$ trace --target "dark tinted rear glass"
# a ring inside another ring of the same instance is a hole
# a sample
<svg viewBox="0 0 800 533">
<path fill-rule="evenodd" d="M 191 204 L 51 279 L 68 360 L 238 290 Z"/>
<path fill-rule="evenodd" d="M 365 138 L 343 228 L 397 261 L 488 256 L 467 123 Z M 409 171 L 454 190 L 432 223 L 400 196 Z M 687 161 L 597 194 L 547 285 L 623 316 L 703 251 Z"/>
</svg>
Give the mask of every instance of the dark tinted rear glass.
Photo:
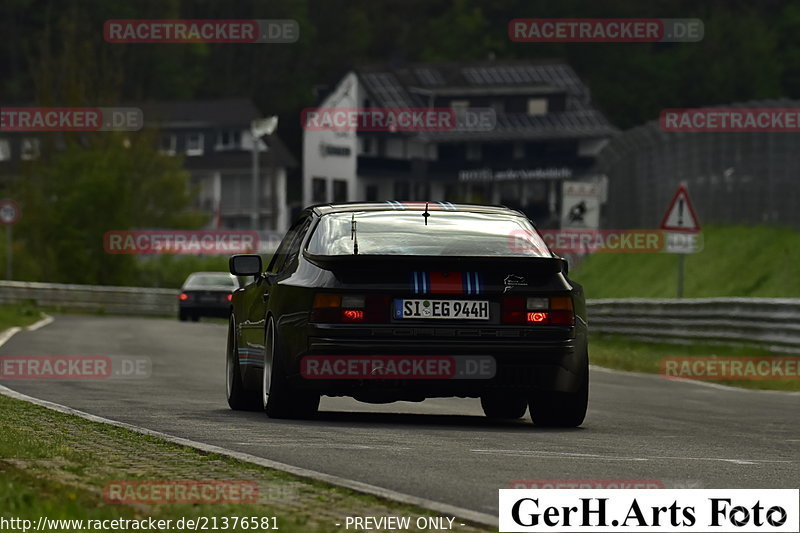
<svg viewBox="0 0 800 533">
<path fill-rule="evenodd" d="M 432 211 L 426 225 L 421 211 L 398 212 L 394 211 L 370 211 L 355 213 L 358 255 L 419 255 L 442 256 L 507 256 L 550 257 L 549 251 L 528 220 L 515 215 Z M 318 255 L 353 255 L 355 241 L 352 230 L 353 212 L 324 214 L 312 235 L 306 251 Z M 525 239 L 527 246 L 518 246 L 519 239 Z"/>
</svg>

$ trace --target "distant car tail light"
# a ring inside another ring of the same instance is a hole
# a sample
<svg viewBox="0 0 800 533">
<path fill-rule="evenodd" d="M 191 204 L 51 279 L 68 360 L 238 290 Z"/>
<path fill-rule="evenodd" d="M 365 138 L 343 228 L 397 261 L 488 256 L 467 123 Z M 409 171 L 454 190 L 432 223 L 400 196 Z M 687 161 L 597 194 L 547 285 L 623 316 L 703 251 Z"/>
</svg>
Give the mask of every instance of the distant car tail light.
<svg viewBox="0 0 800 533">
<path fill-rule="evenodd" d="M 226 296 L 227 301 L 230 302 L 232 301 L 233 295 L 232 293 L 231 293 Z"/>
<path fill-rule="evenodd" d="M 185 293 L 181 293 L 179 296 L 180 301 L 185 301 L 189 300 L 189 295 Z"/>
<path fill-rule="evenodd" d="M 502 302 L 502 323 L 526 323 L 532 325 L 572 325 L 574 321 L 574 312 L 571 296 L 559 296 L 557 297 L 529 297 L 525 298 L 517 297 L 505 297 Z"/>
</svg>

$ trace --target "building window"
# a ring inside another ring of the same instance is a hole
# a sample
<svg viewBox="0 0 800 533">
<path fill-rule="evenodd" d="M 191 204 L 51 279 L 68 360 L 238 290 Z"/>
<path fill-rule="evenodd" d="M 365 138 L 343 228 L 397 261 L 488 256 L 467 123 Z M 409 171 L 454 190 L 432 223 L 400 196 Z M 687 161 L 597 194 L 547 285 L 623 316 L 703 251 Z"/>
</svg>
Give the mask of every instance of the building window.
<svg viewBox="0 0 800 533">
<path fill-rule="evenodd" d="M 455 99 L 450 101 L 450 107 L 453 108 L 465 108 L 469 107 L 469 100 L 463 99 Z"/>
<path fill-rule="evenodd" d="M 171 155 L 175 155 L 176 151 L 176 134 L 161 134 L 159 141 L 159 151 L 164 154 Z"/>
<path fill-rule="evenodd" d="M 378 186 L 374 185 L 370 185 L 366 187 L 366 201 L 371 202 L 378 201 Z"/>
<path fill-rule="evenodd" d="M 204 151 L 204 137 L 202 133 L 191 133 L 187 135 L 186 148 L 186 154 L 189 156 L 194 156 L 203 155 Z"/>
<path fill-rule="evenodd" d="M 523 159 L 525 156 L 524 143 L 516 140 L 513 144 L 513 159 Z"/>
<path fill-rule="evenodd" d="M 348 185 L 346 181 L 342 180 L 333 180 L 333 202 L 339 203 L 348 201 Z"/>
<path fill-rule="evenodd" d="M 325 178 L 316 177 L 312 179 L 312 202 L 317 203 L 327 203 L 327 182 Z"/>
<path fill-rule="evenodd" d="M 367 137 L 363 137 L 361 138 L 362 148 L 362 154 L 371 155 L 373 148 L 372 139 Z"/>
<path fill-rule="evenodd" d="M 11 159 L 11 151 L 10 144 L 8 139 L 0 139 L 0 161 L 7 161 Z"/>
<path fill-rule="evenodd" d="M 399 201 L 406 201 L 410 200 L 410 186 L 408 182 L 402 181 L 396 181 L 394 184 L 394 200 Z"/>
<path fill-rule="evenodd" d="M 37 159 L 40 155 L 40 140 L 37 138 L 27 137 L 22 139 L 21 159 L 26 160 L 30 160 Z"/>
<path fill-rule="evenodd" d="M 529 98 L 527 104 L 527 115 L 542 115 L 548 113 L 548 102 L 546 98 Z"/>
<path fill-rule="evenodd" d="M 241 145 L 241 132 L 237 130 L 223 130 L 218 132 L 216 145 L 215 149 L 218 151 L 226 151 L 239 149 Z"/>
<path fill-rule="evenodd" d="M 478 143 L 467 143 L 466 148 L 466 160 L 481 160 L 481 145 Z"/>
</svg>

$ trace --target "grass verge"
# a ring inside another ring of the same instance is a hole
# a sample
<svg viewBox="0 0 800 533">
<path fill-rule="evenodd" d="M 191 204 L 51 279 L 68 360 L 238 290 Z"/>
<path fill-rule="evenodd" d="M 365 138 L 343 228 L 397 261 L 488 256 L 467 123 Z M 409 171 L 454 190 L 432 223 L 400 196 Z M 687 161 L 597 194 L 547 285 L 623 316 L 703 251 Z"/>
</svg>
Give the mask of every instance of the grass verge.
<svg viewBox="0 0 800 533">
<path fill-rule="evenodd" d="M 800 297 L 800 279 L 794 267 L 800 260 L 800 230 L 763 226 L 749 227 L 741 226 L 715 227 L 703 228 L 704 247 L 701 252 L 686 256 L 684 298 L 713 297 Z M 676 294 L 678 256 L 674 254 L 661 253 L 647 254 L 594 253 L 590 255 L 571 273 L 571 277 L 584 286 L 586 297 L 591 299 L 640 297 L 645 298 L 675 298 Z"/>
<path fill-rule="evenodd" d="M 620 336 L 592 334 L 590 340 L 590 361 L 594 365 L 616 369 L 657 374 L 661 373 L 661 360 L 665 357 L 753 357 L 764 356 L 775 357 L 780 355 L 763 348 L 752 348 L 741 346 L 733 346 L 702 344 L 685 345 L 668 343 L 645 342 Z M 755 389 L 790 391 L 800 391 L 800 380 L 796 379 L 778 380 L 760 380 L 712 381 L 720 384 Z"/>
<path fill-rule="evenodd" d="M 173 525 L 181 518 L 217 517 L 218 525 L 226 517 L 274 517 L 280 532 L 341 532 L 346 516 L 411 516 L 412 525 L 419 516 L 438 516 L 429 511 L 313 481 L 211 453 L 207 453 L 120 428 L 90 421 L 0 395 L 0 503 L 0 517 L 30 519 L 35 525 L 41 515 L 51 519 L 83 520 L 140 519 L 171 520 Z M 109 482 L 149 480 L 244 481 L 258 485 L 257 503 L 205 503 L 185 504 L 111 503 L 104 497 L 104 488 Z M 456 530 L 465 533 L 490 530 L 467 525 L 459 526 L 461 520 L 455 519 Z M 228 531 L 253 531 L 252 527 L 229 527 Z M 70 531 L 80 529 L 73 526 L 68 528 L 47 528 L 51 531 Z M 103 532 L 123 529 L 103 528 Z"/>
<path fill-rule="evenodd" d="M 0 331 L 13 327 L 23 327 L 34 323 L 39 320 L 42 316 L 41 312 L 37 307 L 30 304 L 20 304 L 18 305 L 0 305 Z"/>
</svg>

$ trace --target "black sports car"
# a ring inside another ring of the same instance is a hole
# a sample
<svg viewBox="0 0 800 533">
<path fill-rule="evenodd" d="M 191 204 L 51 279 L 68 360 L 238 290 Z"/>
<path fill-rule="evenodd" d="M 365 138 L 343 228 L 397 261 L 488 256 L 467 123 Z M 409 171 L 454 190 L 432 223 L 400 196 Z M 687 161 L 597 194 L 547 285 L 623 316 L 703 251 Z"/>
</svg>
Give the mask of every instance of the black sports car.
<svg viewBox="0 0 800 533">
<path fill-rule="evenodd" d="M 301 418 L 315 415 L 321 395 L 350 396 L 365 402 L 420 401 L 429 397 L 480 397 L 485 415 L 494 418 L 521 418 L 529 405 L 533 422 L 538 425 L 577 426 L 583 422 L 587 405 L 589 381 L 586 310 L 582 288 L 567 278 L 567 261 L 551 253 L 531 222 L 522 213 L 503 207 L 433 203 L 388 202 L 323 205 L 307 208 L 289 230 L 265 270 L 259 255 L 237 255 L 230 258 L 231 274 L 255 277 L 253 282 L 234 292 L 228 335 L 227 362 L 227 398 L 232 409 L 264 409 L 271 418 Z"/>
</svg>

